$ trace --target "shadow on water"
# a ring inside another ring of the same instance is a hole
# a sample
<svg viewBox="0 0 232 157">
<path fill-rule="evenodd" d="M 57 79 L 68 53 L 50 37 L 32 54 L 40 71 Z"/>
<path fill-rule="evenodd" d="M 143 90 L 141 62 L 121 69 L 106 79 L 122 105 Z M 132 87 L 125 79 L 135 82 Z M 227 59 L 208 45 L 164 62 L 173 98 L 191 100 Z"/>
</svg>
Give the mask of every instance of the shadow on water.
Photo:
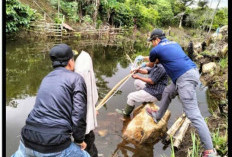
<svg viewBox="0 0 232 157">
<path fill-rule="evenodd" d="M 6 46 L 7 50 L 6 55 L 6 113 L 6 148 L 7 156 L 9 156 L 17 150 L 20 138 L 20 132 L 30 111 L 33 107 L 35 100 L 37 91 L 42 80 L 52 69 L 51 63 L 49 57 L 48 51 L 54 45 L 51 43 L 27 42 L 22 40 L 20 41 L 9 41 Z M 154 145 L 149 145 L 137 146 L 122 140 L 122 130 L 125 126 L 122 116 L 115 112 L 115 108 L 124 108 L 129 93 L 135 90 L 133 83 L 133 79 L 130 79 L 120 90 L 117 94 L 110 99 L 104 107 L 99 110 L 100 113 L 97 118 L 98 120 L 98 126 L 94 131 L 96 135 L 96 140 L 95 142 L 99 153 L 99 157 L 123 156 L 136 157 L 159 157 L 162 155 L 170 156 L 170 149 L 163 150 L 163 145 L 160 141 Z M 67 44 L 80 53 L 83 50 L 89 53 L 92 58 L 97 84 L 100 99 L 104 97 L 107 92 L 118 82 L 130 72 L 130 64 L 125 55 L 126 52 L 130 56 L 132 56 L 134 52 L 147 51 L 148 56 L 149 49 L 145 47 L 143 43 L 132 43 L 133 45 L 126 43 L 112 46 L 102 45 L 90 45 L 86 47 L 80 46 L 74 41 L 68 41 Z M 176 98 L 171 102 L 169 109 L 172 111 L 172 115 L 169 121 L 168 128 L 182 113 L 180 101 Z M 205 90 L 202 91 L 198 90 L 199 106 L 202 112 L 203 116 L 209 116 L 205 94 Z"/>
</svg>

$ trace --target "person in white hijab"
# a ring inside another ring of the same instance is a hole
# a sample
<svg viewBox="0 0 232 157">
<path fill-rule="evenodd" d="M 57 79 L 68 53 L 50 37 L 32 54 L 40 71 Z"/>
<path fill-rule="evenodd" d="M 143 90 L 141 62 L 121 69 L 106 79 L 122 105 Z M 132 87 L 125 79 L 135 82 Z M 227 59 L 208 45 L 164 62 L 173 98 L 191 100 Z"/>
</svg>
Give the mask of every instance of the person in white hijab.
<svg viewBox="0 0 232 157">
<path fill-rule="evenodd" d="M 95 109 L 95 106 L 98 100 L 98 93 L 95 78 L 95 73 L 94 75 L 92 60 L 90 56 L 87 52 L 83 51 L 82 50 L 80 54 L 77 58 L 75 62 L 75 72 L 79 73 L 84 79 L 86 84 L 87 90 L 87 112 L 86 121 L 87 125 L 86 130 L 85 141 L 87 145 L 86 151 L 92 156 L 90 157 L 98 157 L 98 152 L 96 147 L 94 143 L 95 137 L 93 130 L 97 127 L 97 120 L 96 116 L 97 112 Z"/>
</svg>

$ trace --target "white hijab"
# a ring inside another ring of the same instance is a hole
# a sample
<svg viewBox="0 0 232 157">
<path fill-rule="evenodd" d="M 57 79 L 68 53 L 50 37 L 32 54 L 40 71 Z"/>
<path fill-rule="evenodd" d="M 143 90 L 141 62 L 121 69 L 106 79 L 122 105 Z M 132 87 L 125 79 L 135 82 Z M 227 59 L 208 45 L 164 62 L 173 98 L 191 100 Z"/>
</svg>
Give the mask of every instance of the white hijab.
<svg viewBox="0 0 232 157">
<path fill-rule="evenodd" d="M 87 134 L 92 130 L 94 130 L 97 126 L 97 122 L 95 106 L 98 100 L 98 94 L 97 89 L 93 67 L 92 60 L 90 56 L 87 52 L 83 51 L 82 50 L 80 54 L 77 58 L 75 62 L 75 72 L 79 73 L 84 79 L 86 84 L 87 90 L 87 110 L 86 123 L 87 121 L 86 134 Z"/>
</svg>

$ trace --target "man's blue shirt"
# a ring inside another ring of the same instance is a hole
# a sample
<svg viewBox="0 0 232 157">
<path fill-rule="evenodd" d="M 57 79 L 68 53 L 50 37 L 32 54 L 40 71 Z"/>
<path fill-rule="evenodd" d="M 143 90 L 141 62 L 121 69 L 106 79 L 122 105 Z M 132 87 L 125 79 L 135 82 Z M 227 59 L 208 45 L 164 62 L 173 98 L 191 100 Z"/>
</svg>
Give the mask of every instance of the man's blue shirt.
<svg viewBox="0 0 232 157">
<path fill-rule="evenodd" d="M 179 44 L 173 41 L 169 41 L 169 40 L 165 38 L 166 39 L 162 39 L 159 44 L 150 51 L 150 55 L 149 58 L 151 62 L 155 62 L 156 59 L 159 59 L 159 61 L 164 67 L 167 73 L 174 83 L 175 83 L 178 78 L 183 74 L 190 69 L 195 68 L 196 68 L 196 64 L 186 55 Z"/>
</svg>

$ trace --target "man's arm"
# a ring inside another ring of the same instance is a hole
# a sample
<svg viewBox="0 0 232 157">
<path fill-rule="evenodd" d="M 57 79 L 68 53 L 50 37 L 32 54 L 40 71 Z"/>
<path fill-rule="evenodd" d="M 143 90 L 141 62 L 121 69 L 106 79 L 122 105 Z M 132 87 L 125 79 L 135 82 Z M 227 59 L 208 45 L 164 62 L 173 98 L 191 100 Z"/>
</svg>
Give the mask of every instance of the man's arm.
<svg viewBox="0 0 232 157">
<path fill-rule="evenodd" d="M 149 84 L 154 84 L 154 81 L 153 83 L 152 79 L 139 76 L 139 75 L 138 75 L 135 74 L 131 76 L 135 79 L 139 79 Z"/>
<path fill-rule="evenodd" d="M 81 76 L 76 79 L 75 84 L 73 95 L 73 99 L 72 118 L 72 125 L 74 141 L 79 144 L 83 142 L 84 140 L 86 128 L 86 122 L 87 104 L 87 95 L 86 86 L 83 78 Z"/>
<path fill-rule="evenodd" d="M 137 69 L 139 70 L 135 70 L 135 73 L 148 74 L 148 70 L 144 69 Z"/>
</svg>

